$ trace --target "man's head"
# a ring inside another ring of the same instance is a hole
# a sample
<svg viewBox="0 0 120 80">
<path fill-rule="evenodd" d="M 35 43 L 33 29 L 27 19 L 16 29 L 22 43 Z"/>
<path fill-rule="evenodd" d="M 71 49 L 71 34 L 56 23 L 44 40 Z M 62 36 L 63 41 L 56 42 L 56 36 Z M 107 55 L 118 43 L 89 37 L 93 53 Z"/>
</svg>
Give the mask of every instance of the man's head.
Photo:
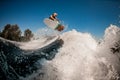
<svg viewBox="0 0 120 80">
<path fill-rule="evenodd" d="M 58 13 L 53 13 L 53 17 L 54 15 L 56 18 L 57 14 Z"/>
</svg>

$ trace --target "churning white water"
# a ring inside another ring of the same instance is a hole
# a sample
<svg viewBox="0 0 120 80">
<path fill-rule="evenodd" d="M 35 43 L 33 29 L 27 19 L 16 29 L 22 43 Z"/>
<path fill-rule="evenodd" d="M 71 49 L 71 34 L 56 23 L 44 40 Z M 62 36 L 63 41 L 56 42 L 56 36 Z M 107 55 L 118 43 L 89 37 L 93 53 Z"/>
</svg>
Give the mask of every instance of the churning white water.
<svg viewBox="0 0 120 80">
<path fill-rule="evenodd" d="M 32 80 L 32 79 L 39 80 L 119 80 L 120 78 L 120 52 L 118 52 L 114 54 L 112 53 L 110 48 L 114 46 L 115 42 L 119 41 L 120 39 L 120 28 L 114 25 L 111 25 L 110 27 L 105 30 L 105 33 L 104 38 L 100 44 L 93 38 L 91 34 L 78 32 L 75 30 L 70 31 L 63 33 L 60 37 L 64 42 L 63 46 L 61 47 L 53 60 L 44 62 L 43 67 L 42 69 L 38 70 L 38 72 L 28 77 L 27 79 Z M 36 75 L 40 73 L 44 73 L 43 74 L 42 76 Z"/>
</svg>

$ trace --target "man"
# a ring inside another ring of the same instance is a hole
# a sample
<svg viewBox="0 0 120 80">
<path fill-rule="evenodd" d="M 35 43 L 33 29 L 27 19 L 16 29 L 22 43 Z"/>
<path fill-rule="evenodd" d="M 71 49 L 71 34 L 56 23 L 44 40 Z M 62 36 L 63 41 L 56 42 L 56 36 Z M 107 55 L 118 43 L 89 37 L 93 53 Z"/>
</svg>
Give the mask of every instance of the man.
<svg viewBox="0 0 120 80">
<path fill-rule="evenodd" d="M 49 19 L 54 21 L 58 21 L 58 24 L 59 22 L 59 20 L 55 17 L 57 17 L 57 13 L 53 13 L 49 18 Z M 64 28 L 64 26 L 60 24 L 59 23 L 58 25 L 55 29 L 59 31 L 62 31 Z"/>
<path fill-rule="evenodd" d="M 60 21 L 55 17 L 57 17 L 57 13 L 54 13 L 48 18 L 54 21 Z"/>
</svg>

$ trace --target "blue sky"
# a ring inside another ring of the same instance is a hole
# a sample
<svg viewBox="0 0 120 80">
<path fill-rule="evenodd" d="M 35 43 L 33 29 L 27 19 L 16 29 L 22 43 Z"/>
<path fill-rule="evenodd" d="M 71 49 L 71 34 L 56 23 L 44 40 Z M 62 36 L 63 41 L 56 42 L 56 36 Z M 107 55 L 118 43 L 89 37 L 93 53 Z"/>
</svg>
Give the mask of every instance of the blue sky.
<svg viewBox="0 0 120 80">
<path fill-rule="evenodd" d="M 28 28 L 32 30 L 34 32 L 38 30 L 40 28 L 44 28 L 45 26 L 44 22 L 43 24 L 43 19 L 47 17 L 53 13 L 53 12 L 57 12 L 58 14 L 58 18 L 66 25 L 68 25 L 67 31 L 68 30 L 76 29 L 77 31 L 84 32 L 88 32 L 94 35 L 99 37 L 103 36 L 104 32 L 104 31 L 110 24 L 114 24 L 118 26 L 120 25 L 119 20 L 120 22 L 120 0 L 0 0 L 0 28 L 2 28 L 7 24 L 18 24 L 20 28 L 22 31 Z"/>
</svg>

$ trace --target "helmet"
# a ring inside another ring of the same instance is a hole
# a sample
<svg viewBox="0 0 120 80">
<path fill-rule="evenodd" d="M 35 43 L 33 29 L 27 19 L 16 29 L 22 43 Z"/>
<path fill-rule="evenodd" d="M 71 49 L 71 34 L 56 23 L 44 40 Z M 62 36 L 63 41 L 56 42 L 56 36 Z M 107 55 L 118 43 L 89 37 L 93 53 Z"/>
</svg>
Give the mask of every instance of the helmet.
<svg viewBox="0 0 120 80">
<path fill-rule="evenodd" d="M 53 13 L 53 15 L 57 16 L 57 13 Z"/>
</svg>

